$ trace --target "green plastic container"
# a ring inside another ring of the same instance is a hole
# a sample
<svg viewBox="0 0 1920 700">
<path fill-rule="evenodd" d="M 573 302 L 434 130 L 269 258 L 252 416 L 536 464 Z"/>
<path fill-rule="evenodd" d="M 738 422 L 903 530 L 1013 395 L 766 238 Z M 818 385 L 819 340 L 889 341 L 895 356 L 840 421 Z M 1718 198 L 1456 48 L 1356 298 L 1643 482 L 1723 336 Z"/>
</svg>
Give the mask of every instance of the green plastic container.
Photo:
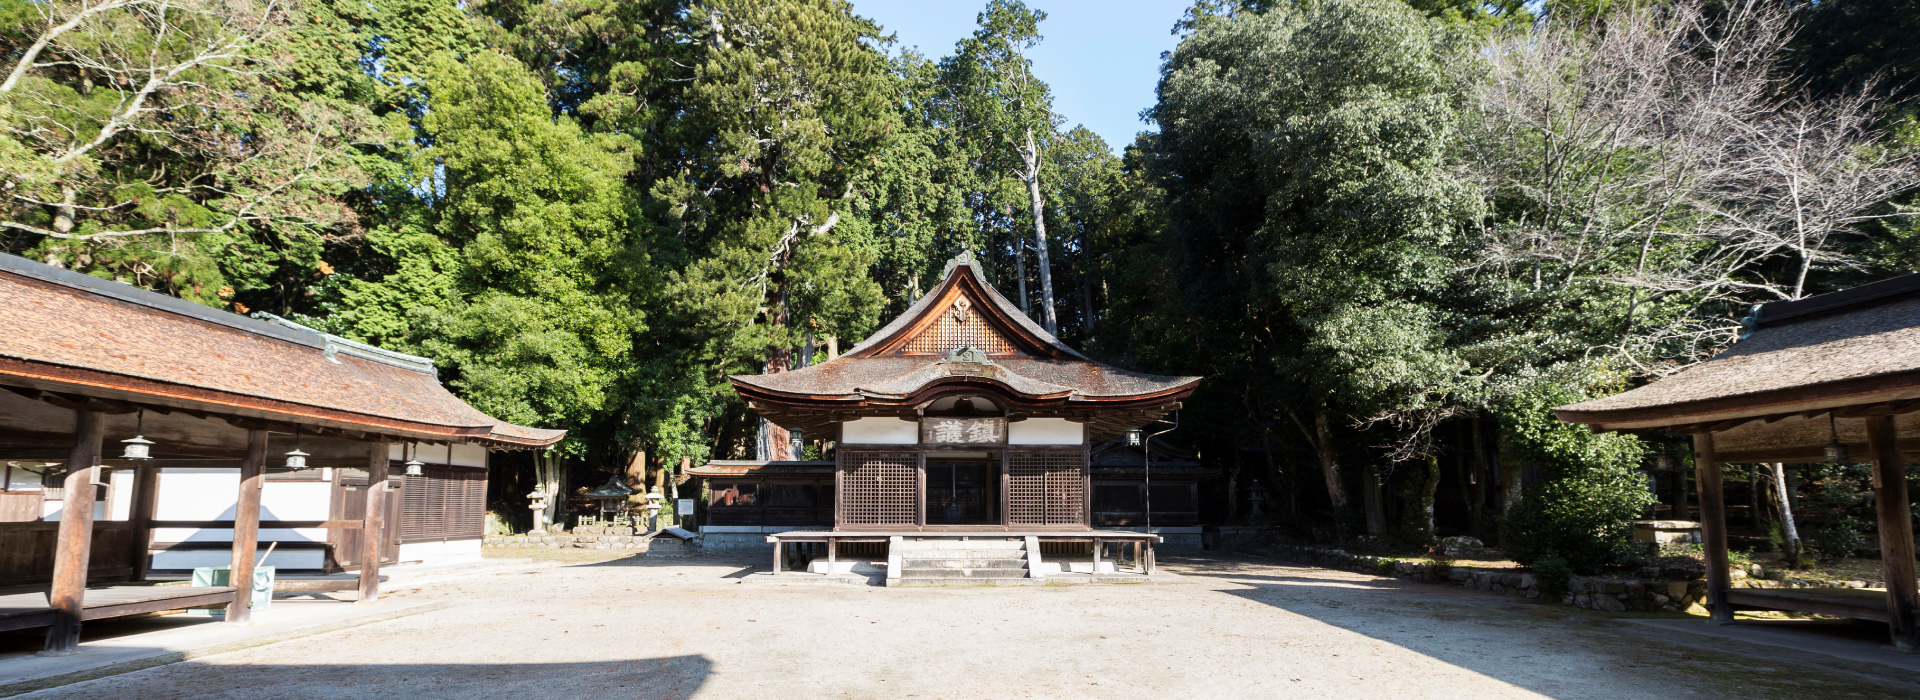
<svg viewBox="0 0 1920 700">
<path fill-rule="evenodd" d="M 255 612 L 266 610 L 271 603 L 275 570 L 273 566 L 255 566 L 251 596 L 252 608 Z M 198 567 L 193 570 L 192 585 L 198 587 L 221 587 L 230 586 L 231 570 L 229 565 L 216 567 Z M 196 613 L 205 614 L 219 611 L 191 611 Z"/>
</svg>

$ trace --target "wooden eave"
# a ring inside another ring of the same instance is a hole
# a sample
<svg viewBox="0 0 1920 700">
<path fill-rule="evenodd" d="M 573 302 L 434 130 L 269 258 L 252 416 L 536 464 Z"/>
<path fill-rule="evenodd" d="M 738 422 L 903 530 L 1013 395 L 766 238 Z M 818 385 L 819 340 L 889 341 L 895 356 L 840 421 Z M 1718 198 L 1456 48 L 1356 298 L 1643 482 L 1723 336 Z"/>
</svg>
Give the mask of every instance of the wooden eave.
<svg viewBox="0 0 1920 700">
<path fill-rule="evenodd" d="M 1920 400 L 1920 370 L 1814 385 L 1692 402 L 1610 411 L 1579 411 L 1560 408 L 1552 409 L 1561 422 L 1588 424 L 1599 431 L 1667 429 L 1672 432 L 1689 432 L 1690 428 L 1737 421 L 1774 418 L 1855 408 L 1865 410 Z"/>
</svg>

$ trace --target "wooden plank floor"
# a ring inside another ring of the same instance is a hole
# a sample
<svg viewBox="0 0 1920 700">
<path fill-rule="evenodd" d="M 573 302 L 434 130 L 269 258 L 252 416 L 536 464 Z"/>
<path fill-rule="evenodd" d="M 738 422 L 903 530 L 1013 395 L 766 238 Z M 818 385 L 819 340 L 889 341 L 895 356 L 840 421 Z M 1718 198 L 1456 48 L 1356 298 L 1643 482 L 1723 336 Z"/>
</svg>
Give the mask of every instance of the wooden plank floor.
<svg viewBox="0 0 1920 700">
<path fill-rule="evenodd" d="M 105 586 L 86 589 L 83 618 L 89 620 L 212 605 L 222 605 L 232 600 L 234 589 L 225 587 L 144 586 Z M 46 590 L 0 594 L 0 631 L 50 625 L 54 614 Z"/>
<path fill-rule="evenodd" d="M 1772 610 L 1782 610 L 1883 622 L 1890 622 L 1885 589 L 1868 588 L 1784 588 L 1770 589 L 1736 588 L 1729 591 L 1728 600 L 1735 605 Z"/>
</svg>

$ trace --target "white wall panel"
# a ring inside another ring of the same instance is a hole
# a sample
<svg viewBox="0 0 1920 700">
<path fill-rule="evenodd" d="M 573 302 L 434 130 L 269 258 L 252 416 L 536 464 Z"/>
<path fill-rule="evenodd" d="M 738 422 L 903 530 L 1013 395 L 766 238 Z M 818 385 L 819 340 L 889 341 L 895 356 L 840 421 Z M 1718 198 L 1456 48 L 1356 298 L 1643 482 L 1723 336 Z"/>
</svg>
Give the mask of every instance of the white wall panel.
<svg viewBox="0 0 1920 700">
<path fill-rule="evenodd" d="M 1026 420 L 1010 423 L 1008 427 L 1008 439 L 1010 444 L 1019 445 L 1078 445 L 1084 443 L 1084 425 L 1061 418 L 1030 418 Z"/>
<path fill-rule="evenodd" d="M 914 421 L 888 417 L 857 418 L 841 423 L 841 444 L 918 444 L 918 423 Z"/>
</svg>

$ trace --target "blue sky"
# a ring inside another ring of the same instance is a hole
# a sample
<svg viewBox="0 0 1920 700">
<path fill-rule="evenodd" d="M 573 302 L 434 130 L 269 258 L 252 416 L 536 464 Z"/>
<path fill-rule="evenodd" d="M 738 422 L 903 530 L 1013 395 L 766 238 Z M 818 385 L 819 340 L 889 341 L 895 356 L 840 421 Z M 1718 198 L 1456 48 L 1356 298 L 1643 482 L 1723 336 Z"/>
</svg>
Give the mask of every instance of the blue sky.
<svg viewBox="0 0 1920 700">
<path fill-rule="evenodd" d="M 1177 41 L 1170 31 L 1192 0 L 1027 0 L 1029 6 L 1048 13 L 1040 28 L 1045 40 L 1032 54 L 1036 74 L 1054 90 L 1054 110 L 1065 117 L 1067 126 L 1082 124 L 1102 136 L 1116 153 L 1132 142 L 1135 134 L 1150 127 L 1139 119 L 1139 112 L 1153 105 L 1161 52 L 1171 50 Z M 977 13 L 986 5 L 986 0 L 852 0 L 855 12 L 878 22 L 887 31 L 896 34 L 902 46 L 917 46 L 924 55 L 935 59 L 950 54 L 955 42 L 973 33 Z"/>
</svg>

